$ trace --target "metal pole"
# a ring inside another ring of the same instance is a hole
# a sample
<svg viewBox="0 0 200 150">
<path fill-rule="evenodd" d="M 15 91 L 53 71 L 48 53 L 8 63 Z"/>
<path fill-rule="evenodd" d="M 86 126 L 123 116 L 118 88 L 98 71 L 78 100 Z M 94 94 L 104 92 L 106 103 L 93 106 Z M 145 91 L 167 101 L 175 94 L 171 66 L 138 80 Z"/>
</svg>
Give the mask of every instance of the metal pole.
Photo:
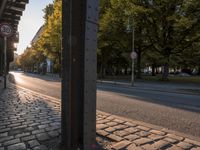
<svg viewBox="0 0 200 150">
<path fill-rule="evenodd" d="M 132 57 L 132 71 L 131 82 L 131 86 L 134 86 L 134 60 Z M 134 25 L 132 28 L 132 52 L 134 52 Z"/>
<path fill-rule="evenodd" d="M 4 37 L 4 88 L 6 88 L 6 82 L 7 78 L 6 80 L 7 70 L 7 37 Z"/>
<path fill-rule="evenodd" d="M 98 0 L 63 0 L 63 25 L 62 32 L 63 36 L 62 47 L 62 98 L 61 121 L 61 143 L 63 147 L 67 150 L 93 150 L 96 146 L 96 71 L 97 57 L 96 57 L 98 21 Z"/>
</svg>

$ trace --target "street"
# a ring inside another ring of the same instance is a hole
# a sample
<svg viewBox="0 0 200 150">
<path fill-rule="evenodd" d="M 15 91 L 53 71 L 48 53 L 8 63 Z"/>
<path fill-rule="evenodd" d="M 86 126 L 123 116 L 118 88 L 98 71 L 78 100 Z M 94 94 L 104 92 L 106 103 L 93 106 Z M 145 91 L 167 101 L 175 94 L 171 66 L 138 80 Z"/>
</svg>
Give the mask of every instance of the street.
<svg viewBox="0 0 200 150">
<path fill-rule="evenodd" d="M 123 86 L 104 83 L 98 83 L 97 98 L 97 109 L 102 111 L 132 119 L 149 123 L 184 133 L 189 134 L 200 137 L 200 95 L 185 94 L 176 92 L 168 91 L 156 90 L 156 88 L 138 88 L 137 86 L 133 88 L 127 86 Z M 14 82 L 18 85 L 25 88 L 50 96 L 60 99 L 60 93 L 61 89 L 59 81 L 53 80 L 49 77 L 43 77 L 36 75 L 20 72 L 11 72 L 12 78 L 12 82 Z"/>
</svg>

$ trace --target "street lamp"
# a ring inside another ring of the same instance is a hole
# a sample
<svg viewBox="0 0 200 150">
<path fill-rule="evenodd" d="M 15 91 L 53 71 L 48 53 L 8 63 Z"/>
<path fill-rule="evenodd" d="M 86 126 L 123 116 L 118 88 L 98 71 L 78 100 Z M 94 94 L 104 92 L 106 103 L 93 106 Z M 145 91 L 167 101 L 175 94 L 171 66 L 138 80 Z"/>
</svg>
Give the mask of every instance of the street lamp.
<svg viewBox="0 0 200 150">
<path fill-rule="evenodd" d="M 135 41 L 134 34 L 134 26 L 132 22 L 132 29 L 131 28 L 129 20 L 128 21 L 127 31 L 129 34 L 132 30 L 132 50 L 130 57 L 131 55 L 132 62 L 131 77 L 131 86 L 134 86 L 134 77 L 135 79 L 134 74 L 134 59 L 136 59 L 137 55 L 134 50 L 134 39 Z"/>
</svg>

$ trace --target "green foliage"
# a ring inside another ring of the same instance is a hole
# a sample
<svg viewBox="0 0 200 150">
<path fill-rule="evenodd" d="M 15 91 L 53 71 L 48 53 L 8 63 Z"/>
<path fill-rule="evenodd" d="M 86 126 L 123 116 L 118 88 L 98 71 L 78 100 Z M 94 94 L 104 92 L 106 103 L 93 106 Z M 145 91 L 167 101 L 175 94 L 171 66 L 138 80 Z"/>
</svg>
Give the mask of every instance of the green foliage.
<svg viewBox="0 0 200 150">
<path fill-rule="evenodd" d="M 61 49 L 62 31 L 62 14 L 61 10 L 62 6 L 62 1 L 60 0 L 55 0 L 54 2 L 53 9 L 53 13 L 50 15 L 49 16 L 45 25 L 45 27 L 44 31 L 39 40 L 39 45 L 43 51 L 44 55 L 46 56 L 53 61 L 55 65 L 54 66 L 57 71 L 61 70 L 60 69 L 61 63 Z"/>
<path fill-rule="evenodd" d="M 100 58 L 99 67 L 102 64 L 111 65 L 113 69 L 116 65 L 109 62 L 111 60 L 122 58 L 127 60 L 123 62 L 129 62 L 129 69 L 130 67 L 130 59 L 122 54 L 131 52 L 131 34 L 126 32 L 126 27 L 132 25 L 134 26 L 135 34 L 135 50 L 138 54 L 138 73 L 140 70 L 140 64 L 149 66 L 154 65 L 158 67 L 164 66 L 163 78 L 168 78 L 169 67 L 174 67 L 181 68 L 188 67 L 192 68 L 199 67 L 199 51 L 200 29 L 199 31 L 200 23 L 200 1 L 192 0 L 155 0 L 151 1 L 147 0 L 115 0 L 105 1 L 101 1 L 100 25 L 98 37 L 99 39 L 98 56 Z M 125 69 L 126 64 L 122 64 Z"/>
<path fill-rule="evenodd" d="M 33 43 L 31 48 L 27 48 L 27 49 L 20 59 L 20 63 L 24 65 L 25 66 L 30 66 L 42 63 L 45 59 L 46 58 L 48 58 L 54 62 L 54 72 L 60 72 L 61 66 L 61 50 L 62 30 L 62 8 L 62 1 L 60 0 L 54 0 L 54 3 L 52 4 L 47 5 L 45 9 L 44 10 L 44 15 L 45 23 L 43 27 L 42 26 L 42 31 L 39 36 L 38 40 L 34 43 Z"/>
<path fill-rule="evenodd" d="M 42 52 L 39 52 L 32 48 L 27 48 L 23 54 L 18 58 L 17 62 L 18 66 L 22 67 L 24 71 L 33 71 L 39 68 L 39 66 L 45 59 L 44 54 L 43 56 Z"/>
<path fill-rule="evenodd" d="M 138 54 L 137 63 L 137 72 L 139 78 L 141 68 L 146 66 L 163 67 L 164 65 L 163 79 L 168 77 L 169 68 L 200 68 L 199 60 L 200 58 L 200 29 L 200 1 L 194 0 L 100 0 L 99 30 L 98 35 L 98 47 L 97 51 L 98 63 L 98 71 L 103 77 L 105 73 L 114 74 L 118 74 L 123 68 L 127 74 L 131 67 L 131 63 L 130 54 L 132 50 L 132 30 L 134 27 L 134 51 Z M 23 58 L 26 65 L 29 64 L 28 60 L 34 63 L 43 61 L 43 58 L 47 57 L 53 61 L 55 70 L 59 71 L 61 62 L 62 17 L 62 0 L 55 0 L 53 5 L 48 5 L 44 10 L 45 13 L 44 18 L 45 20 L 44 29 L 38 40 L 26 54 L 24 54 L 27 59 Z M 130 31 L 127 31 L 127 27 L 129 27 Z"/>
<path fill-rule="evenodd" d="M 49 22 L 48 21 L 49 15 L 50 17 L 53 13 L 54 6 L 53 5 L 53 4 L 50 4 L 46 6 L 44 10 L 43 9 L 44 14 L 43 18 L 45 19 L 45 23 Z"/>
</svg>

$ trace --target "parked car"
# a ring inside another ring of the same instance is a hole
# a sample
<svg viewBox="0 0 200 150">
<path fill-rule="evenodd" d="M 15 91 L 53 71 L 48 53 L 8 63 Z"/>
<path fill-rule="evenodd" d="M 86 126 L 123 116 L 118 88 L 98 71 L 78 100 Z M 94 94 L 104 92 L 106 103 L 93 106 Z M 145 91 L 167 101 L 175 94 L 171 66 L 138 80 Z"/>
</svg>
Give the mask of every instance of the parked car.
<svg viewBox="0 0 200 150">
<path fill-rule="evenodd" d="M 38 70 L 34 70 L 33 73 L 35 74 L 39 74 L 39 71 Z"/>
<path fill-rule="evenodd" d="M 191 75 L 187 73 L 181 72 L 179 73 L 175 76 L 184 77 L 190 77 Z"/>
</svg>

